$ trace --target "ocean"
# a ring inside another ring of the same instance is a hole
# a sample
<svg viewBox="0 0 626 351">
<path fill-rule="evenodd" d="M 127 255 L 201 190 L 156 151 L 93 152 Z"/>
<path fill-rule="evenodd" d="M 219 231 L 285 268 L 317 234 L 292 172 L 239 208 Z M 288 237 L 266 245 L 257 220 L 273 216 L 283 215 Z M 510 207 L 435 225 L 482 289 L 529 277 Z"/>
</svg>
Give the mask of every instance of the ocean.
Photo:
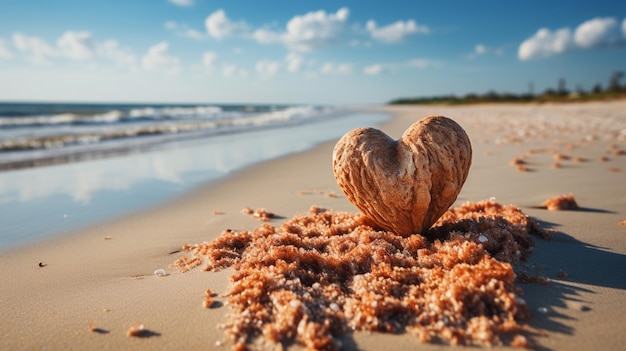
<svg viewBox="0 0 626 351">
<path fill-rule="evenodd" d="M 327 116 L 336 109 L 330 107 L 316 106 L 268 105 L 215 105 L 163 104 L 71 104 L 49 103 L 0 103 L 0 170 L 20 168 L 73 161 L 77 159 L 131 151 L 178 140 L 250 131 L 255 129 L 280 127 L 313 121 Z"/>
<path fill-rule="evenodd" d="M 337 139 L 353 128 L 378 125 L 390 117 L 386 114 L 327 106 L 269 105 L 102 104 L 0 103 L 0 252 L 39 240 L 53 240 L 57 236 L 160 204 L 252 164 L 308 149 L 322 142 Z M 326 168 L 330 171 L 331 155 Z"/>
</svg>

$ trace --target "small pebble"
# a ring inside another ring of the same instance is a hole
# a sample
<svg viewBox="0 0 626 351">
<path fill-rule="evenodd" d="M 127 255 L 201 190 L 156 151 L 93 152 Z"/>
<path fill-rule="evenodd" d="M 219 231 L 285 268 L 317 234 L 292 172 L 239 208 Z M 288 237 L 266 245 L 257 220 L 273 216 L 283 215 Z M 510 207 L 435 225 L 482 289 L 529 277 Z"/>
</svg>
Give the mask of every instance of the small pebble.
<svg viewBox="0 0 626 351">
<path fill-rule="evenodd" d="M 135 337 L 142 336 L 146 331 L 145 327 L 143 324 L 137 323 L 128 329 L 127 334 L 127 336 L 131 337 Z"/>
<path fill-rule="evenodd" d="M 156 275 L 162 277 L 167 275 L 164 269 L 158 269 L 154 271 L 154 275 Z"/>
</svg>

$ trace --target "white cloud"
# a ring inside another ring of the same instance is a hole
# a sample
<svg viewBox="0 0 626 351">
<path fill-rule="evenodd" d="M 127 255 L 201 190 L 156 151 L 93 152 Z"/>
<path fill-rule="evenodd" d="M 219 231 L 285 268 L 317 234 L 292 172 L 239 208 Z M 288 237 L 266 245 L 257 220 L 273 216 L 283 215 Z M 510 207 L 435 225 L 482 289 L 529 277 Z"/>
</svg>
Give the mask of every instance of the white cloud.
<svg viewBox="0 0 626 351">
<path fill-rule="evenodd" d="M 9 46 L 7 41 L 1 38 L 0 39 L 0 59 L 9 60 L 13 58 L 13 54 Z"/>
<path fill-rule="evenodd" d="M 280 63 L 275 61 L 260 61 L 256 63 L 255 68 L 258 75 L 263 79 L 269 79 L 273 77 L 279 71 L 280 67 Z"/>
<path fill-rule="evenodd" d="M 191 28 L 185 24 L 180 24 L 174 21 L 166 21 L 163 27 L 174 32 L 181 36 L 189 38 L 196 40 L 204 40 L 208 38 L 208 34 L 199 31 Z"/>
<path fill-rule="evenodd" d="M 474 53 L 477 55 L 481 55 L 485 53 L 486 53 L 487 49 L 485 45 L 481 44 L 477 44 L 474 49 Z"/>
<path fill-rule="evenodd" d="M 417 59 L 410 60 L 408 63 L 409 66 L 415 67 L 421 69 L 425 69 L 431 67 L 438 67 L 439 63 L 435 61 L 429 59 L 421 58 L 415 58 Z"/>
<path fill-rule="evenodd" d="M 352 73 L 352 65 L 345 63 L 343 63 L 339 64 L 330 62 L 326 62 L 320 69 L 320 73 L 324 74 L 333 75 L 346 75 Z"/>
<path fill-rule="evenodd" d="M 92 63 L 97 59 L 103 59 L 112 61 L 118 66 L 126 67 L 132 69 L 137 68 L 137 59 L 135 55 L 128 50 L 122 49 L 117 41 L 113 39 L 106 40 L 102 42 L 96 42 L 88 31 L 66 31 L 56 40 L 56 46 L 49 45 L 46 41 L 38 37 L 25 35 L 18 32 L 13 34 L 13 42 L 14 46 L 17 50 L 25 55 L 26 59 L 36 64 L 49 63 L 49 59 L 67 59 Z"/>
<path fill-rule="evenodd" d="M 248 25 L 244 21 L 234 22 L 227 17 L 225 12 L 221 8 L 208 16 L 205 21 L 205 25 L 208 33 L 212 37 L 218 40 L 220 40 L 230 36 L 239 34 L 243 33 L 247 31 Z"/>
<path fill-rule="evenodd" d="M 53 58 L 58 56 L 58 52 L 51 46 L 41 38 L 33 36 L 29 36 L 16 32 L 12 37 L 15 48 L 21 52 L 25 53 L 30 61 L 37 64 L 48 62 L 48 58 Z"/>
<path fill-rule="evenodd" d="M 620 38 L 619 27 L 617 19 L 613 17 L 608 17 L 602 18 L 598 17 L 586 21 L 580 24 L 572 34 L 572 30 L 566 27 L 553 32 L 546 28 L 540 29 L 531 37 L 522 42 L 518 49 L 518 57 L 521 61 L 544 58 L 548 58 L 552 56 L 562 54 L 575 49 L 590 49 L 598 47 L 620 44 L 624 42 L 626 38 L 626 18 L 621 25 L 621 29 L 624 38 Z"/>
<path fill-rule="evenodd" d="M 253 37 L 258 43 L 265 44 L 278 43 L 282 42 L 283 38 L 283 34 L 278 33 L 270 30 L 268 29 L 258 29 L 253 33 Z"/>
<path fill-rule="evenodd" d="M 576 44 L 582 48 L 591 48 L 604 45 L 608 45 L 617 42 L 619 39 L 619 33 L 617 19 L 610 17 L 604 18 L 595 18 L 584 22 L 577 27 L 574 34 L 574 40 Z"/>
<path fill-rule="evenodd" d="M 112 40 L 107 40 L 97 45 L 97 53 L 101 56 L 111 60 L 116 63 L 116 65 L 124 67 L 135 68 L 137 63 L 137 60 L 136 56 L 128 51 L 124 50 L 119 47 L 119 43 L 115 40 L 111 39 Z"/>
<path fill-rule="evenodd" d="M 214 52 L 208 51 L 203 54 L 203 58 L 202 61 L 204 66 L 211 70 L 213 69 L 215 62 L 217 59 L 217 54 Z"/>
<path fill-rule="evenodd" d="M 173 74 L 178 72 L 180 68 L 180 63 L 179 59 L 173 56 L 169 55 L 169 46 L 167 42 L 163 41 L 151 47 L 142 59 L 142 66 L 145 70 L 152 71 L 162 71 Z"/>
<path fill-rule="evenodd" d="M 186 7 L 191 6 L 194 4 L 194 0 L 169 0 L 169 2 L 178 6 L 181 6 Z"/>
<path fill-rule="evenodd" d="M 535 33 L 531 38 L 525 40 L 520 46 L 518 50 L 518 58 L 521 60 L 529 60 L 541 58 L 547 58 L 555 55 L 564 53 L 571 48 L 573 43 L 570 28 L 563 28 L 553 32 L 546 28 L 542 28 Z"/>
<path fill-rule="evenodd" d="M 178 24 L 174 21 L 166 21 L 164 24 L 164 28 L 168 29 L 169 30 L 174 30 L 178 28 Z"/>
<path fill-rule="evenodd" d="M 94 56 L 95 46 L 90 33 L 86 31 L 77 32 L 73 31 L 66 31 L 57 41 L 57 46 L 65 57 L 74 60 L 86 60 L 90 59 Z"/>
<path fill-rule="evenodd" d="M 277 32 L 267 29 L 259 29 L 254 32 L 253 36 L 256 41 L 263 44 L 276 43 L 280 43 L 286 46 L 291 50 L 295 51 L 306 52 L 317 50 L 331 45 L 337 42 L 348 18 L 349 14 L 348 8 L 344 7 L 339 9 L 336 13 L 327 13 L 322 10 L 317 11 L 298 16 L 294 16 L 286 25 L 286 31 L 282 32 Z"/>
<path fill-rule="evenodd" d="M 474 59 L 477 57 L 489 54 L 494 54 L 498 56 L 500 56 L 504 54 L 504 49 L 501 48 L 489 47 L 483 44 L 479 44 L 475 45 L 474 49 L 471 53 L 467 54 L 467 58 L 470 59 Z"/>
<path fill-rule="evenodd" d="M 287 61 L 287 71 L 290 72 L 296 72 L 300 71 L 304 64 L 304 58 L 300 55 L 296 53 L 290 53 L 286 56 L 285 60 Z"/>
<path fill-rule="evenodd" d="M 186 37 L 197 40 L 203 40 L 206 38 L 206 34 L 201 32 L 194 29 L 187 29 L 181 34 Z"/>
<path fill-rule="evenodd" d="M 373 64 L 375 65 L 371 65 L 364 68 L 363 72 L 368 75 L 376 75 L 380 74 L 383 70 L 383 66 L 379 64 Z"/>
<path fill-rule="evenodd" d="M 225 77 L 235 77 L 233 76 L 246 77 L 247 75 L 247 71 L 238 67 L 237 65 L 233 64 L 224 64 L 222 67 L 222 75 Z"/>
<path fill-rule="evenodd" d="M 374 20 L 369 20 L 366 25 L 366 28 L 374 40 L 386 43 L 396 43 L 401 41 L 409 35 L 420 33 L 425 34 L 431 32 L 427 26 L 418 25 L 414 20 L 402 21 L 398 21 L 392 24 L 379 28 Z"/>
</svg>

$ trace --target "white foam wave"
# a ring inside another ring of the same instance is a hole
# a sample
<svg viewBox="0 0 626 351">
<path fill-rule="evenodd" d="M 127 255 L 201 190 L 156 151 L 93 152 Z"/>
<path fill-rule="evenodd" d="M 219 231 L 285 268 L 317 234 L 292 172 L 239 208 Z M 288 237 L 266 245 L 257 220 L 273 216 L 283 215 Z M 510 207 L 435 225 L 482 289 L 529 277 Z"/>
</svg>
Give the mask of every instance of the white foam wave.
<svg viewBox="0 0 626 351">
<path fill-rule="evenodd" d="M 151 107 L 132 109 L 128 112 L 128 117 L 133 118 L 147 118 L 145 117 L 154 118 L 175 118 L 208 117 L 212 117 L 219 114 L 223 111 L 221 107 L 213 106 L 197 106 L 193 107 L 171 107 L 157 108 Z"/>
<path fill-rule="evenodd" d="M 50 115 L 44 115 L 13 117 L 0 117 L 0 128 L 5 127 L 20 127 L 71 124 L 110 123 L 115 123 L 123 121 L 130 121 L 138 119 L 152 120 L 175 119 L 213 119 L 223 114 L 222 108 L 217 106 L 196 106 L 192 107 L 169 107 L 157 108 L 153 107 L 135 108 L 125 111 L 115 109 L 101 113 L 89 114 L 65 113 Z"/>
<path fill-rule="evenodd" d="M 310 106 L 299 106 L 259 113 L 250 113 L 226 111 L 209 106 L 198 108 L 164 108 L 159 111 L 146 109 L 130 110 L 135 118 L 148 114 L 171 114 L 192 116 L 214 114 L 214 118 L 191 118 L 143 120 L 120 123 L 107 123 L 106 126 L 86 124 L 74 125 L 49 125 L 44 128 L 25 128 L 0 130 L 0 164 L 28 158 L 34 155 L 38 158 L 48 155 L 96 152 L 114 147 L 116 149 L 133 149 L 165 142 L 196 137 L 206 137 L 228 133 L 238 133 L 261 128 L 271 128 L 291 125 L 314 120 L 329 115 L 335 109 Z M 114 121 L 120 119 L 121 111 L 113 110 L 96 116 L 100 121 Z M 66 114 L 64 118 L 59 115 L 54 116 L 58 121 L 75 119 L 76 115 Z"/>
</svg>

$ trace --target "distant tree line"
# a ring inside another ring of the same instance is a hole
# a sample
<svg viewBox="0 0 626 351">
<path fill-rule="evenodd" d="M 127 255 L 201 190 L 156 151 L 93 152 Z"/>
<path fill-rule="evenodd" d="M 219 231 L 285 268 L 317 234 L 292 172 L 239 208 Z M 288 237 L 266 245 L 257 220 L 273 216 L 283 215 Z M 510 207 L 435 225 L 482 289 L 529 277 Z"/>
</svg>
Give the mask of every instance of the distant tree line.
<svg viewBox="0 0 626 351">
<path fill-rule="evenodd" d="M 548 102 L 585 101 L 607 99 L 626 98 L 626 84 L 622 84 L 621 81 L 624 77 L 624 72 L 620 71 L 616 71 L 611 76 L 605 88 L 598 82 L 590 91 L 586 91 L 579 87 L 573 91 L 567 90 L 565 79 L 559 79 L 558 84 L 556 89 L 550 88 L 539 94 L 533 94 L 534 83 L 530 82 L 528 93 L 523 94 L 501 93 L 490 91 L 481 95 L 473 93 L 466 94 L 465 96 L 447 95 L 431 97 L 400 98 L 391 101 L 387 104 L 395 105 L 400 104 L 447 104 L 451 105 L 458 104 L 488 103 L 501 102 Z"/>
</svg>

